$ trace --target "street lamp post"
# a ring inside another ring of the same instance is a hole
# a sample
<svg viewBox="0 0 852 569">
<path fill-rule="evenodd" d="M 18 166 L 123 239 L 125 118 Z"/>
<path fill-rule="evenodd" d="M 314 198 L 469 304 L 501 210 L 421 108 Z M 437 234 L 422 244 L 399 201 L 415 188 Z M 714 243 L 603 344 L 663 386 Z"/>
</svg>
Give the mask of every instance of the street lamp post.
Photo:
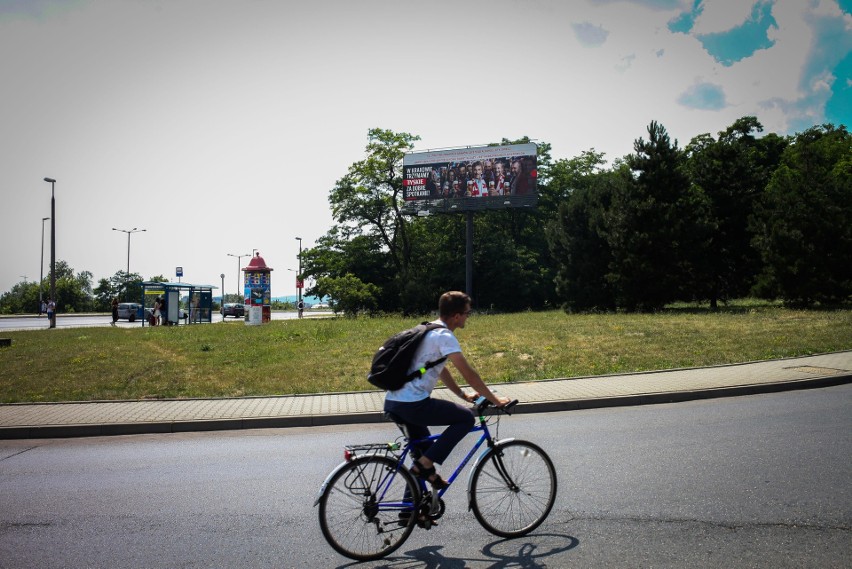
<svg viewBox="0 0 852 569">
<path fill-rule="evenodd" d="M 299 241 L 299 250 L 298 261 L 299 265 L 297 278 L 298 301 L 297 306 L 298 314 L 298 318 L 303 318 L 303 312 L 302 291 L 302 286 L 300 286 L 302 278 L 302 239 L 303 238 L 299 237 L 294 238 Z"/>
<path fill-rule="evenodd" d="M 45 176 L 44 181 L 51 184 L 51 263 L 50 286 L 50 301 L 54 303 L 54 309 L 51 313 L 49 328 L 56 328 L 55 289 L 56 276 L 55 273 L 55 246 L 56 242 L 55 225 L 55 186 L 56 180 Z"/>
<path fill-rule="evenodd" d="M 44 221 L 51 219 L 48 217 L 42 218 L 41 252 L 40 271 L 39 288 L 39 316 L 41 313 L 43 300 L 42 291 L 43 276 L 44 238 Z"/>
<path fill-rule="evenodd" d="M 123 232 L 127 234 L 127 263 L 125 279 L 125 291 L 124 295 L 126 301 L 129 288 L 130 276 L 130 249 L 131 235 L 134 233 L 147 231 L 144 229 L 138 229 L 134 227 L 134 228 L 130 230 L 126 230 L 122 229 L 112 228 L 113 231 Z"/>
<path fill-rule="evenodd" d="M 224 319 L 224 305 L 225 301 L 224 282 L 225 274 L 221 272 L 220 276 L 221 280 L 221 290 L 222 292 L 220 304 L 220 311 L 223 316 L 223 321 Z"/>
<path fill-rule="evenodd" d="M 145 232 L 147 229 L 138 229 L 134 227 L 134 228 L 130 230 L 126 230 L 122 229 L 112 228 L 113 231 L 123 232 L 127 234 L 127 269 L 126 271 L 128 280 L 130 273 L 130 252 L 131 234 L 138 232 Z"/>
<path fill-rule="evenodd" d="M 246 257 L 251 257 L 251 254 L 233 254 L 227 253 L 228 256 L 236 257 L 238 260 L 237 269 L 238 267 L 237 274 L 237 295 L 239 295 L 239 291 L 240 289 L 239 285 L 240 267 L 241 261 L 240 263 L 241 258 Z M 223 294 L 224 296 L 224 289 Z"/>
</svg>

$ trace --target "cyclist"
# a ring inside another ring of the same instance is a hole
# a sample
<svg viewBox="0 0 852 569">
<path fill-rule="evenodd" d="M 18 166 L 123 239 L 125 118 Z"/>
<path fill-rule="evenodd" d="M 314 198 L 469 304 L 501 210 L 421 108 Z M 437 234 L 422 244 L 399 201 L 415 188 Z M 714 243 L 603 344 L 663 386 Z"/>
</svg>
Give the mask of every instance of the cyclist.
<svg viewBox="0 0 852 569">
<path fill-rule="evenodd" d="M 445 488 L 447 484 L 436 471 L 434 464 L 442 464 L 456 445 L 473 427 L 475 419 L 472 409 L 452 402 L 430 398 L 439 378 L 451 392 L 468 402 L 473 402 L 480 394 L 499 407 L 509 403 L 509 398 L 494 395 L 462 353 L 460 345 L 454 334 L 455 329 L 463 328 L 471 311 L 471 299 L 467 294 L 457 291 L 448 291 L 439 298 L 439 319 L 434 322 L 443 326 L 427 333 L 415 354 L 409 372 L 419 369 L 426 364 L 446 357 L 477 394 L 467 392 L 460 388 L 444 362 L 428 369 L 424 375 L 408 382 L 400 389 L 387 392 L 384 410 L 405 423 L 410 441 L 430 436 L 429 426 L 449 425 L 432 444 L 420 449 L 410 470 L 412 474 L 431 483 L 437 489 Z"/>
</svg>

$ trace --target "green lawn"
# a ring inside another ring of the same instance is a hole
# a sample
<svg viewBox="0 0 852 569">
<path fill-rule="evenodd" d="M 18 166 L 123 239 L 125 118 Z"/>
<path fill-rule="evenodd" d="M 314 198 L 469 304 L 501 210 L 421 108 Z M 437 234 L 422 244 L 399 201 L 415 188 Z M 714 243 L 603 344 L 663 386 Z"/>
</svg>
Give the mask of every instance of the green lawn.
<svg viewBox="0 0 852 569">
<path fill-rule="evenodd" d="M 374 350 L 390 335 L 421 320 L 416 318 L 387 317 L 383 318 L 284 320 L 260 326 L 245 326 L 241 322 L 175 327 L 54 329 L 3 333 L 14 340 L 12 347 L 0 348 L 0 402 L 17 402 L 242 396 L 372 390 L 365 378 Z M 570 315 L 557 311 L 494 315 L 473 315 L 457 334 L 469 359 L 489 383 L 596 375 L 723 364 L 852 349 L 852 310 L 797 310 L 758 304 L 741 305 L 714 313 L 682 306 L 655 314 L 616 314 Z"/>
</svg>

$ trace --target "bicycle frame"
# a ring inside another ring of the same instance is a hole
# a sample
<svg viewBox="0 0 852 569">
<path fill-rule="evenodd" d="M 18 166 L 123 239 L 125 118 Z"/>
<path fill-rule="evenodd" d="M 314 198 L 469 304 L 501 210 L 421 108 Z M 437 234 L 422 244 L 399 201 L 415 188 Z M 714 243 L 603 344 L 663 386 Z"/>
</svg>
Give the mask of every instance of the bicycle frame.
<svg viewBox="0 0 852 569">
<path fill-rule="evenodd" d="M 481 436 L 471 448 L 447 480 L 449 486 L 438 491 L 433 494 L 433 509 L 438 506 L 438 501 L 451 487 L 460 474 L 483 444 L 488 441 L 488 449 L 481 453 L 470 472 L 472 473 L 477 465 L 496 444 L 513 440 L 512 438 L 495 441 L 491 436 L 484 413 L 484 407 L 479 407 L 478 423 L 468 433 L 482 432 Z M 416 508 L 418 504 L 401 502 L 382 502 L 385 495 L 399 471 L 405 468 L 405 461 L 416 445 L 422 443 L 436 440 L 441 434 L 434 434 L 422 439 L 408 440 L 402 450 L 402 455 L 393 455 L 396 463 L 395 467 L 377 486 L 382 489 L 378 497 L 380 508 L 392 510 L 403 510 Z M 361 456 L 381 453 L 387 456 L 391 454 L 399 448 L 398 444 L 374 444 L 351 447 L 347 447 L 347 460 L 336 467 L 327 477 L 323 483 L 314 504 L 316 506 L 325 492 L 329 482 L 339 470 L 343 469 L 352 461 Z M 422 498 L 429 490 L 426 482 L 415 477 Z M 468 507 L 470 510 L 472 476 L 468 481 Z M 351 451 L 363 450 L 367 452 L 359 455 Z M 517 399 L 512 404 L 517 404 Z"/>
<path fill-rule="evenodd" d="M 483 433 L 460 462 L 454 470 L 447 480 L 448 486 L 440 490 L 436 493 L 439 498 L 443 496 L 452 486 L 455 481 L 480 447 L 487 441 L 491 441 L 489 447 L 494 444 L 487 426 L 483 421 L 479 425 L 475 425 L 468 434 L 478 432 Z M 440 434 L 435 434 L 422 439 L 411 441 L 407 443 L 399 460 L 397 470 L 404 467 L 406 459 L 413 448 L 420 444 L 433 441 L 440 437 Z M 418 484 L 423 495 L 427 490 L 427 483 L 421 479 L 417 479 Z"/>
<path fill-rule="evenodd" d="M 460 474 L 484 443 L 488 442 L 488 449 L 480 454 L 473 467 L 487 454 L 487 450 L 494 447 L 498 441 L 493 441 L 484 416 L 479 416 L 479 424 L 472 428 L 468 434 L 478 432 L 483 433 L 460 462 L 447 480 L 448 486 L 432 494 L 433 514 L 438 505 L 438 501 L 451 487 Z M 412 450 L 419 444 L 436 440 L 441 434 L 434 434 L 422 439 L 409 440 L 403 448 L 402 453 L 396 461 L 396 466 L 379 485 L 382 490 L 378 495 L 379 509 L 394 510 L 403 510 L 416 508 L 416 503 L 396 502 L 387 502 L 383 501 L 386 492 L 401 469 L 405 468 L 405 462 Z M 425 495 L 429 490 L 426 482 L 415 477 L 419 487 L 421 497 Z M 471 495 L 470 485 L 473 479 L 469 478 L 468 483 L 468 509 L 470 509 Z M 325 483 L 319 495 L 321 496 L 325 488 Z M 514 440 L 509 438 L 499 442 Z M 344 462 L 339 468 L 343 467 L 348 463 Z M 385 447 L 388 452 L 393 448 Z M 468 476 L 474 471 L 472 467 Z"/>
</svg>

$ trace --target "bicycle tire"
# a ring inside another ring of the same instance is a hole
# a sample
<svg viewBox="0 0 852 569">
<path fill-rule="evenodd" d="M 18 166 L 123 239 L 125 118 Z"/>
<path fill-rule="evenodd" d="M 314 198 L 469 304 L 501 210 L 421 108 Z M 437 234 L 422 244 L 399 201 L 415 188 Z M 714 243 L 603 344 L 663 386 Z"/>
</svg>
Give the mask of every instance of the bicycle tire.
<svg viewBox="0 0 852 569">
<path fill-rule="evenodd" d="M 554 504 L 557 488 L 556 471 L 550 458 L 540 447 L 527 441 L 511 440 L 497 444 L 484 455 L 474 468 L 471 480 L 471 507 L 478 522 L 491 533 L 501 537 L 516 537 L 525 535 L 535 529 L 546 519 Z"/>
<path fill-rule="evenodd" d="M 331 547 L 344 556 L 361 561 L 379 559 L 394 551 L 404 543 L 414 529 L 417 516 L 413 514 L 419 501 L 419 489 L 412 475 L 405 469 L 396 470 L 398 462 L 385 456 L 369 455 L 355 458 L 331 478 L 319 504 L 319 521 L 323 535 Z M 412 514 L 407 517 L 400 514 L 410 506 Z"/>
</svg>

